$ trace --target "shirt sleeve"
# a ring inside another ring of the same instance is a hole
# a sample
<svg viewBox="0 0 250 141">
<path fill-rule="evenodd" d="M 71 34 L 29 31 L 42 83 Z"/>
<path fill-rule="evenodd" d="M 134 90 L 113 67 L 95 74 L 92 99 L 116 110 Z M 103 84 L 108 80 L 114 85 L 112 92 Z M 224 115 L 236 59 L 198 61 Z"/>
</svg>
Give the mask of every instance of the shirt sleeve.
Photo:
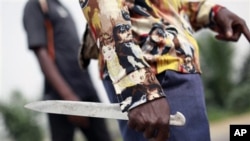
<svg viewBox="0 0 250 141">
<path fill-rule="evenodd" d="M 189 17 L 191 24 L 195 30 L 197 30 L 203 27 L 208 27 L 211 22 L 211 15 L 212 9 L 215 5 L 215 4 L 208 0 L 189 0 L 185 1 L 185 0 L 184 1 L 182 5 L 183 5 L 183 9 L 185 9 L 185 11 L 189 16 Z"/>
<path fill-rule="evenodd" d="M 157 99 L 165 96 L 161 87 L 159 83 L 148 64 L 144 59 L 143 54 L 140 47 L 133 41 L 131 21 L 130 20 L 130 15 L 127 8 L 124 3 L 119 0 L 109 0 L 108 2 L 104 0 L 80 0 L 80 4 L 84 15 L 90 28 L 94 35 L 95 40 L 96 40 L 100 50 L 100 55 L 103 61 L 104 67 L 106 70 L 113 83 L 122 111 L 125 112 L 134 108 L 149 101 Z"/>
<path fill-rule="evenodd" d="M 44 24 L 44 17 L 39 4 L 38 1 L 28 1 L 25 6 L 23 13 L 23 22 L 24 28 L 27 34 L 28 46 L 31 49 L 33 49 L 40 46 L 44 46 L 47 45 L 46 32 Z"/>
</svg>

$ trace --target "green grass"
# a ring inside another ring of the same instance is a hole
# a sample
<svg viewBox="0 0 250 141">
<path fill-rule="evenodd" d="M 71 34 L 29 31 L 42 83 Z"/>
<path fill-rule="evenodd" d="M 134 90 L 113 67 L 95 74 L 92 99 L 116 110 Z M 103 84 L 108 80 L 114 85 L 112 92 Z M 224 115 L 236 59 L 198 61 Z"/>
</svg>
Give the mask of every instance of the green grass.
<svg viewBox="0 0 250 141">
<path fill-rule="evenodd" d="M 230 117 L 236 116 L 240 114 L 249 113 L 250 113 L 250 109 L 244 112 L 239 112 L 228 110 L 217 108 L 208 108 L 208 117 L 209 121 L 216 121 Z"/>
</svg>

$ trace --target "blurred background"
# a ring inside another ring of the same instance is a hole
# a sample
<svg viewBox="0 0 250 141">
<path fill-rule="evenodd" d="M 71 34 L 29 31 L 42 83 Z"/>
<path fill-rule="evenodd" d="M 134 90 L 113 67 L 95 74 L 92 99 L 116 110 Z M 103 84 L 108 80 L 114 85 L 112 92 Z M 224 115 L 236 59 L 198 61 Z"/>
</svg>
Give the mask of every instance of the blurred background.
<svg viewBox="0 0 250 141">
<path fill-rule="evenodd" d="M 48 135 L 46 120 L 44 114 L 32 112 L 23 108 L 23 104 L 33 101 L 40 100 L 42 96 L 43 83 L 43 78 L 37 60 L 32 52 L 27 49 L 26 37 L 22 22 L 22 17 L 24 5 L 27 0 L 1 0 L 0 5 L 0 95 L 0 137 L 2 141 L 47 141 Z M 235 43 L 218 41 L 213 38 L 214 34 L 206 29 L 195 34 L 200 45 L 201 60 L 202 68 L 206 73 L 202 75 L 205 87 L 209 118 L 211 122 L 211 132 L 213 141 L 229 141 L 229 124 L 250 124 L 250 53 L 249 55 L 250 47 L 249 43 L 243 35 L 240 39 L 239 42 Z M 247 23 L 250 28 L 250 4 L 249 0 L 211 0 L 226 7 L 243 18 Z M 77 0 L 59 0 L 67 6 L 72 14 L 78 29 L 79 39 L 84 31 L 86 21 L 83 16 Z M 98 77 L 97 61 L 93 60 L 90 65 L 91 77 L 103 102 L 108 102 L 103 86 Z M 115 120 L 109 120 L 110 129 L 115 139 L 120 140 L 120 135 Z M 84 137 L 76 135 L 76 141 L 84 141 Z"/>
</svg>

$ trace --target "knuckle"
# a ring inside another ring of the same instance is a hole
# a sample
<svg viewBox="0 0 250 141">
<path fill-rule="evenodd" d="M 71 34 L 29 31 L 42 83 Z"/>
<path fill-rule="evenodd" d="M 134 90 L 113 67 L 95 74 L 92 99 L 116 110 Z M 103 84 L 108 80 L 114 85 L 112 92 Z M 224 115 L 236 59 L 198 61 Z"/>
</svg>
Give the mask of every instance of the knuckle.
<svg viewBox="0 0 250 141">
<path fill-rule="evenodd" d="M 240 26 L 246 26 L 247 25 L 245 20 L 241 19 L 240 18 L 238 22 Z"/>
</svg>

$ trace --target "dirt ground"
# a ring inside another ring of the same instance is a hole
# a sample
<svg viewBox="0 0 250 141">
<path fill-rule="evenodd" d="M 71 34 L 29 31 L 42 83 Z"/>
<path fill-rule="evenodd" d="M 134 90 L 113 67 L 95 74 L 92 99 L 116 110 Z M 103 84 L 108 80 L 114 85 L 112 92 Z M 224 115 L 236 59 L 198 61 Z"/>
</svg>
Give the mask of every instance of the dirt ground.
<svg viewBox="0 0 250 141">
<path fill-rule="evenodd" d="M 210 123 L 211 139 L 213 141 L 229 141 L 229 130 L 230 124 L 250 124 L 250 113 L 246 113 L 248 114 L 243 114 L 238 116 L 230 117 L 219 121 L 213 122 Z"/>
</svg>

